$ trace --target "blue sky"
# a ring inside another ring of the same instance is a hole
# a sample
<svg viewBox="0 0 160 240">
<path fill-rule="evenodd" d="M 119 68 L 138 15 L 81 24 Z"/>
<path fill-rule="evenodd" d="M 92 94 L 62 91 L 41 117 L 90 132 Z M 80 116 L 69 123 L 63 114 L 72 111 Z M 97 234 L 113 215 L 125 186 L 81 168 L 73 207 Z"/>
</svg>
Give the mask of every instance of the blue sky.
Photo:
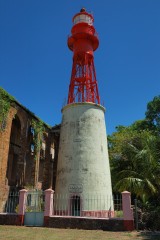
<svg viewBox="0 0 160 240">
<path fill-rule="evenodd" d="M 57 1 L 49 0 L 0 0 L 0 86 L 2 87 L 12 95 L 22 104 L 28 108 L 44 121 L 50 125 L 59 124 L 61 121 L 61 109 L 67 97 L 72 65 L 72 53 L 67 46 L 67 37 L 70 32 L 72 25 L 72 17 L 83 7 L 92 12 L 95 19 L 95 27 L 99 35 L 100 45 L 95 54 L 95 65 L 100 95 L 102 103 L 104 102 L 106 109 L 106 117 L 107 131 L 110 135 L 117 125 L 129 125 L 136 120 L 144 118 L 147 102 L 151 101 L 153 97 L 160 94 L 160 0 L 61 0 Z"/>
</svg>

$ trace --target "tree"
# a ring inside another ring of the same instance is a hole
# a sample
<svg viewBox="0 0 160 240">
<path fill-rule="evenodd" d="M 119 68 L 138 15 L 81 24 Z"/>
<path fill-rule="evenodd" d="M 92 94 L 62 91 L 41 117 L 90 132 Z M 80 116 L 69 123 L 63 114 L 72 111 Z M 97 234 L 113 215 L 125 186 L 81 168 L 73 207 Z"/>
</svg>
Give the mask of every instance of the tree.
<svg viewBox="0 0 160 240">
<path fill-rule="evenodd" d="M 151 196 L 157 195 L 159 191 L 160 177 L 160 161 L 159 163 L 160 155 L 159 146 L 160 142 L 158 138 L 150 131 L 146 130 L 135 130 L 135 124 L 128 127 L 124 127 L 120 126 L 117 128 L 117 132 L 112 134 L 112 136 L 109 136 L 109 150 L 111 165 L 111 171 L 113 187 L 113 191 L 120 192 L 126 190 L 130 191 L 140 197 L 145 201 L 147 199 Z"/>
<path fill-rule="evenodd" d="M 160 95 L 155 97 L 154 97 L 152 101 L 150 101 L 147 105 L 147 110 L 145 114 L 146 116 L 146 122 L 147 120 L 149 124 L 153 126 L 156 131 L 160 134 Z"/>
</svg>

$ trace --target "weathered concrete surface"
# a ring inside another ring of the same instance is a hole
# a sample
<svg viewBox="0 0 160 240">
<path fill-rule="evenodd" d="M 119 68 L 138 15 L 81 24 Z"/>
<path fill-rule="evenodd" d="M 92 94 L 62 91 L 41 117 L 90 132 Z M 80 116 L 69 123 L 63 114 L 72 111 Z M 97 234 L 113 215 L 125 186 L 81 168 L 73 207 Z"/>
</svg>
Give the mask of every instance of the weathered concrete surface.
<svg viewBox="0 0 160 240">
<path fill-rule="evenodd" d="M 110 198 L 112 196 L 111 181 L 108 153 L 106 130 L 105 124 L 104 113 L 105 109 L 100 105 L 89 103 L 76 103 L 74 104 L 69 104 L 62 109 L 63 115 L 60 136 L 60 141 L 57 172 L 56 186 L 55 190 L 56 194 L 68 194 L 73 195 L 75 194 L 81 197 L 83 194 L 83 210 L 113 210 L 113 204 Z M 88 205 L 88 200 L 84 201 L 87 196 L 95 198 L 98 196 L 100 200 L 94 204 Z"/>
</svg>

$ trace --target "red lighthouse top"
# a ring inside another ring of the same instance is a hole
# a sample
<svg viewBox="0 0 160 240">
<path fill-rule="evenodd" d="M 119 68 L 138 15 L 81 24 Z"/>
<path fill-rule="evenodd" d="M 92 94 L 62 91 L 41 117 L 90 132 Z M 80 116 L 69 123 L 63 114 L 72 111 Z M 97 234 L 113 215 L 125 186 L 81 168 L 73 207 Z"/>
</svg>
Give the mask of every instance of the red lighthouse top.
<svg viewBox="0 0 160 240">
<path fill-rule="evenodd" d="M 69 89 L 68 100 L 68 104 L 76 102 L 91 102 L 100 104 L 100 98 L 98 93 L 98 89 L 94 64 L 94 57 L 93 52 L 97 49 L 99 44 L 99 40 L 97 34 L 93 25 L 94 19 L 92 15 L 86 12 L 86 11 L 83 7 L 80 12 L 76 14 L 73 18 L 73 26 L 71 30 L 71 35 L 68 39 L 68 46 L 71 51 L 73 51 L 73 60 L 72 71 Z"/>
</svg>

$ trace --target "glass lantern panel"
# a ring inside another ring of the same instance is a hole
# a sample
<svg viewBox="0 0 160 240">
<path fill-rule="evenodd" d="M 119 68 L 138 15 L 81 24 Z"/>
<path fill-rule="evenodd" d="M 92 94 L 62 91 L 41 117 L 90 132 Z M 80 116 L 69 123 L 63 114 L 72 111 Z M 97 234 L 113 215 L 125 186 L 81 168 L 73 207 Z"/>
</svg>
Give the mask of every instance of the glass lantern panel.
<svg viewBox="0 0 160 240">
<path fill-rule="evenodd" d="M 93 25 L 93 21 L 91 17 L 87 15 L 83 14 L 79 14 L 81 15 L 76 16 L 74 19 L 73 23 L 76 24 L 82 22 L 88 23 L 89 25 Z"/>
</svg>

